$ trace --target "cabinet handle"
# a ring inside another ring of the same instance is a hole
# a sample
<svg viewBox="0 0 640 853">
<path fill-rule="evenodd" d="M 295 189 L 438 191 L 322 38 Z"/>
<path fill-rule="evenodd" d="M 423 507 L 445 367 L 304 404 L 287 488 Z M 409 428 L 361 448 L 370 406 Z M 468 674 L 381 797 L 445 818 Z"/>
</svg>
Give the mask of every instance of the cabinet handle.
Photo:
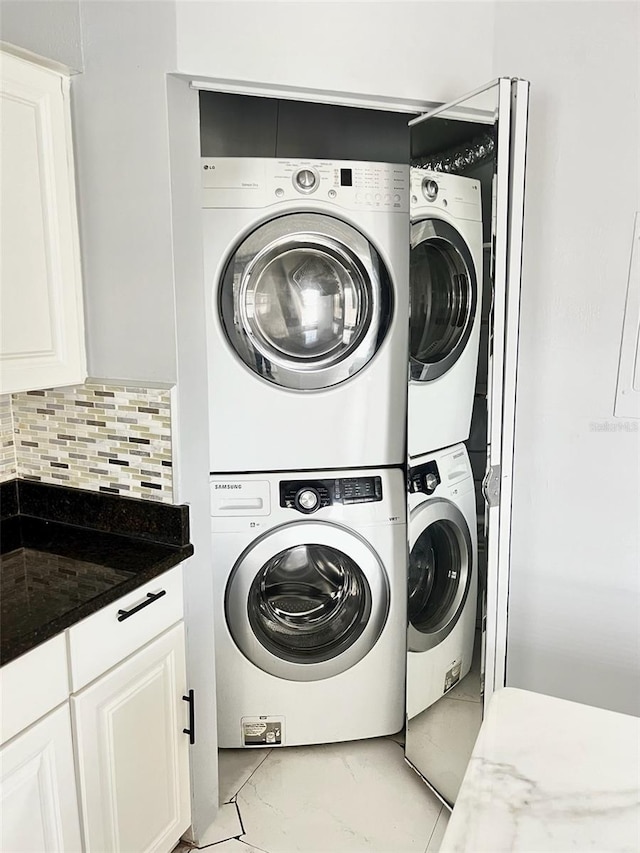
<svg viewBox="0 0 640 853">
<path fill-rule="evenodd" d="M 147 593 L 147 598 L 129 611 L 119 609 L 117 618 L 119 622 L 123 621 L 160 598 L 166 594 L 166 590 L 162 590 L 157 593 Z"/>
<path fill-rule="evenodd" d="M 191 745 L 195 744 L 195 713 L 194 694 L 194 690 L 190 689 L 187 694 L 181 698 L 189 704 L 189 728 L 182 729 L 184 733 L 189 735 L 189 741 Z"/>
</svg>

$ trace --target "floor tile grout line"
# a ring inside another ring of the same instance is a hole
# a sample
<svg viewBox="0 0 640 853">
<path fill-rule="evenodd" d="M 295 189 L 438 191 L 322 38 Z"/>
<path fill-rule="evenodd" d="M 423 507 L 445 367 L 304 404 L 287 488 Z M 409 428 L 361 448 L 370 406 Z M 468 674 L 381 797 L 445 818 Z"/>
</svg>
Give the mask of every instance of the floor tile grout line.
<svg viewBox="0 0 640 853">
<path fill-rule="evenodd" d="M 457 701 L 461 701 L 479 705 L 482 704 L 482 700 L 478 699 L 460 696 L 449 696 L 450 699 Z"/>
<path fill-rule="evenodd" d="M 273 751 L 273 749 L 269 749 L 267 753 L 251 772 L 250 774 L 241 785 L 230 798 L 230 799 L 223 804 L 227 804 L 233 802 L 237 802 L 237 797 L 244 787 L 251 779 L 256 772 L 262 765 L 267 759 Z"/>
<path fill-rule="evenodd" d="M 236 799 L 234 803 L 236 810 L 241 829 L 240 836 L 235 836 L 239 841 L 241 836 L 246 834 L 246 832 L 239 806 Z"/>
<path fill-rule="evenodd" d="M 425 853 L 428 853 L 429 847 L 436 831 L 437 826 L 439 821 L 442 814 L 442 810 L 446 807 L 441 803 L 441 807 L 436 818 L 435 822 L 430 835 L 427 841 L 427 844 L 425 849 Z"/>
<path fill-rule="evenodd" d="M 237 801 L 237 797 L 244 787 L 251 779 L 257 771 L 269 757 L 273 751 L 271 748 L 243 783 L 233 796 L 232 801 L 236 808 L 236 810 L 241 829 L 240 836 L 234 836 L 235 839 L 241 843 L 243 843 L 241 836 L 246 835 L 246 831 L 239 805 Z M 268 851 L 263 851 L 263 853 L 268 853 Z"/>
</svg>

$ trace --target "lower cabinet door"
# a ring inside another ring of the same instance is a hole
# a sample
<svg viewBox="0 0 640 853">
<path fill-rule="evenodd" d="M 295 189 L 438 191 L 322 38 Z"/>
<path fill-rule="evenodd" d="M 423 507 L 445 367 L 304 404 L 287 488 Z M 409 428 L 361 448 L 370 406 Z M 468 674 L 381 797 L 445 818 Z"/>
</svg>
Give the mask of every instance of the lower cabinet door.
<svg viewBox="0 0 640 853">
<path fill-rule="evenodd" d="M 124 853 L 168 853 L 190 824 L 189 739 L 182 729 L 188 728 L 189 708 L 183 697 L 186 692 L 184 625 L 180 623 L 71 698 L 77 750 L 77 761 L 86 853 L 117 851 Z"/>
<path fill-rule="evenodd" d="M 6 744 L 0 751 L 0 778 L 1 782 L 0 813 L 1 817 L 0 850 L 7 853 L 75 853 L 82 850 L 70 723 L 69 704 L 65 703 Z"/>
</svg>

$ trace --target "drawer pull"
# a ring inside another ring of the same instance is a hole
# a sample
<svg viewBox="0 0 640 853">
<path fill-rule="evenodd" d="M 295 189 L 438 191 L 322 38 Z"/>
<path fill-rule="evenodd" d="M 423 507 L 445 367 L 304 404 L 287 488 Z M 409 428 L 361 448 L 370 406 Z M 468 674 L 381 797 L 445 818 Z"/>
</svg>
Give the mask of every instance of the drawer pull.
<svg viewBox="0 0 640 853">
<path fill-rule="evenodd" d="M 194 690 L 190 689 L 187 695 L 182 697 L 189 705 L 189 728 L 182 729 L 184 733 L 189 735 L 189 741 L 192 746 L 195 742 L 195 718 L 194 695 Z"/>
<path fill-rule="evenodd" d="M 120 622 L 128 618 L 160 598 L 166 594 L 166 590 L 162 590 L 157 593 L 147 593 L 146 599 L 130 610 L 119 610 L 117 618 Z"/>
</svg>

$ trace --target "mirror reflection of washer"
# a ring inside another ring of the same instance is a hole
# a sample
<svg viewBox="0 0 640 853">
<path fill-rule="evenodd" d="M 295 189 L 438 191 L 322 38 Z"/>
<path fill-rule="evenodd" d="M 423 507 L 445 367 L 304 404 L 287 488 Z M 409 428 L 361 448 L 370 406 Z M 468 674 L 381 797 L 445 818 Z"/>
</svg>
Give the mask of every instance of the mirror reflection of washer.
<svg viewBox="0 0 640 853">
<path fill-rule="evenodd" d="M 430 706 L 464 678 L 470 669 L 473 650 L 477 600 L 477 539 L 475 494 L 473 476 L 465 446 L 461 445 L 411 460 L 409 471 L 409 536 L 407 694 L 407 718 L 412 718 Z"/>
<path fill-rule="evenodd" d="M 460 176 L 411 168 L 411 215 L 410 303 L 408 433 L 408 454 L 412 457 L 467 440 L 470 428 L 477 366 L 482 302 L 482 207 L 479 181 Z"/>
<path fill-rule="evenodd" d="M 404 661 L 406 657 L 406 490 L 401 469 L 367 469 L 354 472 L 335 471 L 213 476 L 210 483 L 215 584 L 216 667 L 217 693 L 225 699 L 218 704 L 218 735 L 220 747 L 321 743 L 386 735 L 400 731 L 404 722 Z"/>
<path fill-rule="evenodd" d="M 402 464 L 404 460 L 404 418 L 408 304 L 408 166 L 400 164 L 245 158 L 202 158 L 204 260 L 209 371 L 211 471 L 222 472 Z M 370 409 L 373 394 L 379 406 L 363 430 L 363 413 Z"/>
</svg>

